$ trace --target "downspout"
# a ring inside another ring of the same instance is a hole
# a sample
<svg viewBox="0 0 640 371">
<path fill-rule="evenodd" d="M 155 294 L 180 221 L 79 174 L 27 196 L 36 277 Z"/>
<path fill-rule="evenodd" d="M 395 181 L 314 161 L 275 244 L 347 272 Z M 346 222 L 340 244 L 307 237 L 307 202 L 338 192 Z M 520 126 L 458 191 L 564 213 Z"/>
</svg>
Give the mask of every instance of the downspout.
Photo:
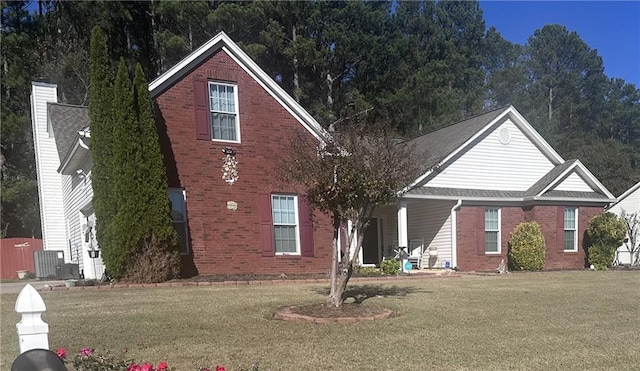
<svg viewBox="0 0 640 371">
<path fill-rule="evenodd" d="M 85 148 L 83 149 L 89 150 L 89 148 L 84 142 L 82 139 L 83 138 L 78 138 L 78 140 L 80 147 Z"/>
<path fill-rule="evenodd" d="M 451 268 L 457 267 L 457 213 L 462 203 L 462 199 L 459 199 L 456 204 L 452 207 L 451 212 L 451 234 L 452 232 L 451 241 Z"/>
</svg>

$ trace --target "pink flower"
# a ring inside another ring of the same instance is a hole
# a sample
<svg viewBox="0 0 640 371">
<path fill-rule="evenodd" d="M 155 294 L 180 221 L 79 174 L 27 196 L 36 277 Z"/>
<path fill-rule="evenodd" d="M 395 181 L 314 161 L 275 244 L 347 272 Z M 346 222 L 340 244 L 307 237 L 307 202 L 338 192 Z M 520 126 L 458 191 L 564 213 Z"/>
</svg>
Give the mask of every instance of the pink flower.
<svg viewBox="0 0 640 371">
<path fill-rule="evenodd" d="M 62 348 L 58 348 L 56 352 L 59 358 L 64 359 L 66 358 L 66 349 Z"/>
<path fill-rule="evenodd" d="M 168 364 L 165 362 L 163 361 L 159 363 L 157 369 L 159 371 L 164 371 L 168 369 Z"/>
<path fill-rule="evenodd" d="M 134 363 L 136 362 L 132 363 L 128 366 L 127 371 L 141 371 L 141 367 L 136 363 Z"/>
<path fill-rule="evenodd" d="M 217 365 L 216 364 L 215 371 L 226 371 L 225 367 Z"/>
<path fill-rule="evenodd" d="M 82 348 L 84 349 L 81 349 L 80 354 L 82 356 L 90 356 L 94 353 L 95 349 L 86 348 Z"/>
<path fill-rule="evenodd" d="M 154 371 L 153 364 L 145 362 L 141 367 L 141 371 Z"/>
</svg>

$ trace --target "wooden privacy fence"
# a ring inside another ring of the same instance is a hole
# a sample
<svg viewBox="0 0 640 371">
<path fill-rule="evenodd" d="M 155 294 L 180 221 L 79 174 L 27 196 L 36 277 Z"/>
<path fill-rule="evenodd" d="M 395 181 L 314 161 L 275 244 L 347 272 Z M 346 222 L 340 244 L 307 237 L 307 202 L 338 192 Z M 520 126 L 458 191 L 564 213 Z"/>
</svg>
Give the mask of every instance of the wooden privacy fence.
<svg viewBox="0 0 640 371">
<path fill-rule="evenodd" d="M 6 279 L 9 278 L 18 278 L 17 272 L 22 270 L 31 272 L 35 272 L 34 257 L 34 251 L 39 251 L 43 250 L 43 243 L 41 239 L 27 238 L 8 238 L 6 239 L 0 239 L 0 278 Z"/>
</svg>

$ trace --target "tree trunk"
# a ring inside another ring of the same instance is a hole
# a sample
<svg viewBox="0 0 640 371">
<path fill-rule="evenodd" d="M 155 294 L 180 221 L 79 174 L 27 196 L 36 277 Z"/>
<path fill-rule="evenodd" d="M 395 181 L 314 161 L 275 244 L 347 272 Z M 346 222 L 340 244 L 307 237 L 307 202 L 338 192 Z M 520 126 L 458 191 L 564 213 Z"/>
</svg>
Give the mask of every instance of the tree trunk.
<svg viewBox="0 0 640 371">
<path fill-rule="evenodd" d="M 553 104 L 553 98 L 554 100 L 553 93 L 553 87 L 550 87 L 549 89 L 548 114 L 548 118 L 550 122 L 552 120 Z"/>
<path fill-rule="evenodd" d="M 293 90 L 294 98 L 296 102 L 300 103 L 300 93 L 299 80 L 298 63 L 298 59 L 295 52 L 293 58 L 293 84 L 294 88 Z M 296 43 L 297 36 L 296 27 L 297 26 L 293 25 L 292 30 L 292 44 Z"/>
<path fill-rule="evenodd" d="M 339 307 L 344 303 L 346 288 L 354 270 L 354 266 L 360 251 L 363 239 L 363 235 L 364 227 L 358 222 L 356 222 L 358 233 L 358 240 L 352 257 L 349 249 L 345 252 L 343 260 L 343 267 L 341 271 L 334 276 L 332 274 L 331 285 L 331 291 L 327 301 L 330 306 Z M 355 232 L 352 230 L 348 232 L 347 245 L 350 247 Z M 337 242 L 337 234 L 333 240 Z M 339 233 L 339 223 L 336 232 Z M 337 268 L 332 267 L 332 271 Z M 333 246 L 337 246 L 336 242 Z"/>
<path fill-rule="evenodd" d="M 339 251 L 338 240 L 340 224 L 334 222 L 334 229 L 333 248 L 332 265 L 330 271 L 330 277 L 331 287 L 328 302 L 333 305 L 334 303 L 334 298 L 336 297 L 337 293 L 338 262 L 338 255 Z"/>
<path fill-rule="evenodd" d="M 335 79 L 335 77 L 334 79 L 328 71 L 326 75 L 327 94 L 326 101 L 327 107 L 331 113 L 332 111 L 333 113 L 333 83 Z"/>
<path fill-rule="evenodd" d="M 332 281 L 332 290 L 335 285 L 335 291 L 329 296 L 328 301 L 329 305 L 336 307 L 340 307 L 344 302 L 345 298 L 344 294 L 349 280 L 352 274 L 353 270 L 352 262 L 350 263 L 348 268 L 344 271 L 340 272 L 336 279 Z"/>
</svg>

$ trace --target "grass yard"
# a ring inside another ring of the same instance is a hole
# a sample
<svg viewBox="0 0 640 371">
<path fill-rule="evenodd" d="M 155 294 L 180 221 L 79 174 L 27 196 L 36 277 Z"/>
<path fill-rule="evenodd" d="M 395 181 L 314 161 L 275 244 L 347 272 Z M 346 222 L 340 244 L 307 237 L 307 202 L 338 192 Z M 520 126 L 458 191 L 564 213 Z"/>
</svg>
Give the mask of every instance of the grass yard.
<svg viewBox="0 0 640 371">
<path fill-rule="evenodd" d="M 337 370 L 512 369 L 617 369 L 639 369 L 640 362 L 640 272 L 599 272 L 580 271 L 517 274 L 436 279 L 416 279 L 353 284 L 351 289 L 370 296 L 363 304 L 385 306 L 398 313 L 390 319 L 352 324 L 312 324 L 275 321 L 270 318 L 279 306 L 323 301 L 327 289 L 322 285 L 304 285 L 224 286 L 46 292 L 42 295 L 48 309 L 44 317 L 50 326 L 49 342 L 52 349 L 63 347 L 74 351 L 87 347 L 118 352 L 127 347 L 129 358 L 154 362 L 164 360 L 181 371 L 196 371 L 200 366 L 224 365 L 229 370 L 247 369 L 257 361 L 261 370 Z M 15 325 L 20 319 L 13 309 L 17 294 L 4 294 L 0 296 L 1 329 L 0 370 L 7 370 L 19 351 Z"/>
</svg>

